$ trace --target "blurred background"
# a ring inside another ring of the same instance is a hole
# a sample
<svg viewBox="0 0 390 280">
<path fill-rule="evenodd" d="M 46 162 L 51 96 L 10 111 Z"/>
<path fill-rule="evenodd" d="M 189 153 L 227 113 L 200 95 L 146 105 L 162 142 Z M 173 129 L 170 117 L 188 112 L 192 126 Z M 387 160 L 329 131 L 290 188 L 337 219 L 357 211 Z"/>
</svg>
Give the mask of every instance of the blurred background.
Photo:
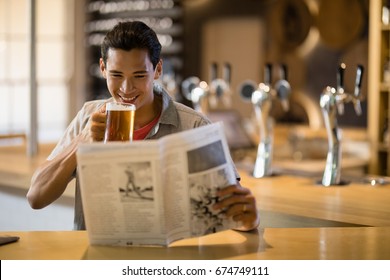
<svg viewBox="0 0 390 280">
<path fill-rule="evenodd" d="M 142 20 L 155 30 L 163 46 L 164 74 L 160 80 L 174 100 L 193 107 L 193 103 L 183 88 L 183 81 L 193 76 L 209 84 L 218 79 L 225 79 L 225 65 L 229 66 L 228 82 L 230 105 L 207 106 L 207 113 L 214 119 L 227 120 L 233 114 L 225 115 L 226 111 L 233 112 L 239 123 L 227 133 L 235 157 L 245 162 L 248 156 L 253 165 L 258 139 L 257 123 L 253 119 L 253 105 L 243 94 L 243 87 L 248 84 L 256 86 L 265 80 L 265 65 L 272 65 L 272 84 L 283 78 L 278 70 L 283 64 L 287 70 L 286 79 L 291 87 L 288 111 L 284 111 L 279 101 L 273 102 L 270 114 L 279 130 L 275 132 L 276 158 L 286 160 L 288 166 L 296 166 L 307 158 L 319 160 L 321 170 L 327 151 L 326 133 L 319 101 L 325 86 L 337 86 L 337 69 L 342 62 L 346 64 L 344 87 L 346 92 L 354 92 L 357 64 L 365 68 L 362 84 L 362 114 L 357 116 L 351 103 L 345 104 L 345 113 L 337 117 L 340 127 L 345 128 L 346 153 L 352 153 L 360 159 L 351 158 L 361 174 L 369 172 L 388 176 L 389 168 L 388 146 L 383 139 L 383 132 L 388 124 L 388 98 L 384 104 L 377 98 L 385 55 L 381 53 L 388 48 L 386 41 L 380 39 L 381 22 L 380 13 L 386 1 L 349 0 L 114 0 L 0 0 L 0 153 L 3 157 L 0 173 L 0 212 L 16 207 L 22 212 L 0 217 L 0 229 L 70 229 L 73 218 L 73 194 L 66 195 L 53 205 L 38 212 L 30 210 L 25 200 L 29 179 L 37 163 L 45 158 L 36 158 L 37 150 L 46 156 L 85 101 L 109 97 L 104 80 L 99 71 L 100 45 L 106 32 L 121 20 Z M 369 45 L 375 47 L 371 49 L 374 65 L 369 69 Z M 369 84 L 370 70 L 375 81 Z M 19 163 L 24 161 L 27 153 L 28 159 L 25 165 Z M 378 19 L 372 20 L 371 14 L 377 15 Z M 369 101 L 373 107 L 369 114 Z"/>
<path fill-rule="evenodd" d="M 239 86 L 247 79 L 257 83 L 263 82 L 265 63 L 279 64 L 284 63 L 288 68 L 288 79 L 293 90 L 291 111 L 282 114 L 275 105 L 274 114 L 278 121 L 285 122 L 311 123 L 315 126 L 323 125 L 319 107 L 319 96 L 326 85 L 336 86 L 336 73 L 339 63 L 344 62 L 347 66 L 345 84 L 348 91 L 353 91 L 356 64 L 366 65 L 368 57 L 368 1 L 360 0 L 347 1 L 293 0 L 181 0 L 130 1 L 54 0 L 36 0 L 36 66 L 38 109 L 38 131 L 40 141 L 53 141 L 58 139 L 66 126 L 85 101 L 109 96 L 98 67 L 100 52 L 99 46 L 106 32 L 119 20 L 136 19 L 143 20 L 156 30 L 163 45 L 164 73 L 162 80 L 176 100 L 189 104 L 182 94 L 180 84 L 184 79 L 194 75 L 210 83 L 210 65 L 228 63 L 232 66 L 231 79 L 232 98 L 236 110 L 245 117 L 249 117 L 252 105 L 240 99 Z M 3 59 L 0 68 L 0 134 L 26 133 L 29 122 L 29 0 L 0 0 L 0 54 Z M 339 119 L 342 125 L 365 127 L 367 123 L 366 105 L 363 101 L 363 115 L 358 118 L 347 104 L 347 113 Z M 363 84 L 363 93 L 367 93 L 366 75 Z"/>
</svg>

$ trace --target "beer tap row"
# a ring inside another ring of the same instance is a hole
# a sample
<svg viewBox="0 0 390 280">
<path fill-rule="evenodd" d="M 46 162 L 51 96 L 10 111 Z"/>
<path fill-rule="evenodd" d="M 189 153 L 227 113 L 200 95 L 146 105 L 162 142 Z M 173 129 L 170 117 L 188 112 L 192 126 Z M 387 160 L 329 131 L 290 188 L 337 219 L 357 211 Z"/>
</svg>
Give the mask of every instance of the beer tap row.
<svg viewBox="0 0 390 280">
<path fill-rule="evenodd" d="M 255 120 L 254 125 L 257 129 L 259 138 L 256 157 L 252 174 L 256 179 L 275 175 L 272 168 L 274 128 L 274 120 L 271 115 L 271 108 L 275 102 L 280 102 L 282 108 L 286 113 L 289 109 L 292 90 L 288 78 L 288 70 L 286 64 L 278 64 L 278 75 L 272 75 L 274 69 L 272 63 L 267 63 L 264 68 L 263 82 L 258 83 L 248 80 L 244 81 L 239 88 L 238 93 L 243 101 L 251 103 Z M 360 100 L 362 100 L 361 87 L 364 66 L 358 65 L 357 70 L 354 92 L 350 94 L 344 91 L 344 71 L 346 66 L 343 62 L 339 68 L 337 75 L 337 89 L 329 86 L 324 89 L 319 102 L 323 114 L 325 126 L 328 136 L 329 150 L 322 181 L 322 186 L 341 185 L 340 172 L 341 150 L 341 133 L 337 125 L 336 113 L 344 114 L 344 103 L 353 102 L 357 116 L 361 114 Z M 209 83 L 201 80 L 197 77 L 192 76 L 184 80 L 181 85 L 182 92 L 185 98 L 192 102 L 194 109 L 207 114 L 218 108 L 231 109 L 233 91 L 231 87 L 231 76 L 232 72 L 231 65 L 227 63 L 223 64 L 222 78 L 218 77 L 218 66 L 215 62 L 211 64 Z"/>
</svg>

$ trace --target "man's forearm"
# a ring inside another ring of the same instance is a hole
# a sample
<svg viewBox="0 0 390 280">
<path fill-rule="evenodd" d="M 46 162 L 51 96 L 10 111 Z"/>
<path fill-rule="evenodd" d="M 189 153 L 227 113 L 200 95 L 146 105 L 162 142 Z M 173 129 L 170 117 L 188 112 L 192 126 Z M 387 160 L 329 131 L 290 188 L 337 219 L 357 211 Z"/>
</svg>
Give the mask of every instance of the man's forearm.
<svg viewBox="0 0 390 280">
<path fill-rule="evenodd" d="M 39 209 L 43 208 L 52 203 L 62 195 L 71 179 L 77 165 L 76 158 L 77 143 L 75 141 L 74 143 L 53 159 L 42 164 L 35 172 L 32 178 L 30 188 L 27 194 L 27 198 L 32 208 Z"/>
</svg>

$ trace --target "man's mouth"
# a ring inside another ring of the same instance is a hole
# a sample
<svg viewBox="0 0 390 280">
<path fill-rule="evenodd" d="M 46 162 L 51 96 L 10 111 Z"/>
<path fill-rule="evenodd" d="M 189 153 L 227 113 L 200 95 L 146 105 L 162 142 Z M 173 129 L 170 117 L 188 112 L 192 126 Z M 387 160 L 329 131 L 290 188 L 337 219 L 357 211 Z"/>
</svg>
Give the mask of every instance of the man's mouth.
<svg viewBox="0 0 390 280">
<path fill-rule="evenodd" d="M 138 96 L 132 97 L 128 97 L 120 96 L 120 99 L 125 103 L 132 103 L 136 100 Z"/>
</svg>

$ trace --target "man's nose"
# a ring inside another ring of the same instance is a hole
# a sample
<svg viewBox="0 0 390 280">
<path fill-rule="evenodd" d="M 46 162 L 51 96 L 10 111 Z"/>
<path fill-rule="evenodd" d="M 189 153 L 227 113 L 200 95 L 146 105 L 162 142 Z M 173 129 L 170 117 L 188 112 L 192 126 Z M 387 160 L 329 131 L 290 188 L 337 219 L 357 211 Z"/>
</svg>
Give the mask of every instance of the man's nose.
<svg viewBox="0 0 390 280">
<path fill-rule="evenodd" d="M 122 83 L 120 89 L 123 93 L 129 93 L 133 88 L 133 86 L 130 80 L 131 79 L 124 79 Z"/>
</svg>

